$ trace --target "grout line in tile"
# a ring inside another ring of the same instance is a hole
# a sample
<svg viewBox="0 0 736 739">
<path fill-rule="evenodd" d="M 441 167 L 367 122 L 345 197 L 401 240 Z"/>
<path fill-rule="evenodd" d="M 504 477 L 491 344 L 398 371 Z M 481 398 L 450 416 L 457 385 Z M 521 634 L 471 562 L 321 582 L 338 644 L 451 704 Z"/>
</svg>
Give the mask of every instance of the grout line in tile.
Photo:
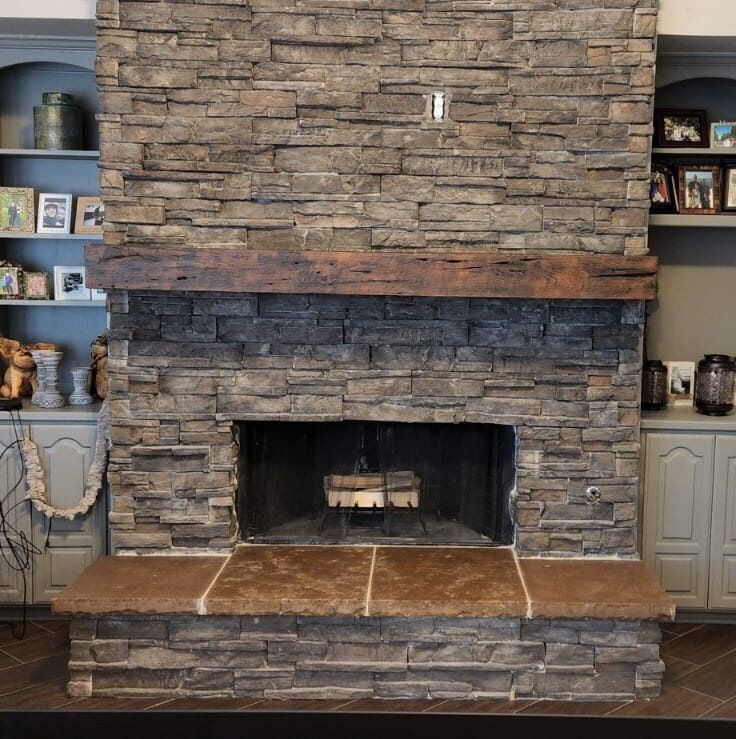
<svg viewBox="0 0 736 739">
<path fill-rule="evenodd" d="M 518 575 L 520 579 L 527 603 L 526 614 L 526 619 L 532 619 L 532 604 L 528 589 L 520 565 L 518 554 L 515 548 L 513 547 L 512 552 Z"/>
<path fill-rule="evenodd" d="M 693 664 L 695 669 L 691 670 L 677 678 L 676 683 L 681 679 L 688 676 L 694 672 L 709 666 L 726 656 L 728 656 L 736 652 L 736 648 L 723 652 L 723 653 L 703 664 L 693 663 L 690 661 L 671 655 L 675 659 L 676 659 Z"/>
<path fill-rule="evenodd" d="M 11 669 L 16 666 L 24 664 L 23 661 L 3 649 L 0 649 L 0 653 L 16 661 L 19 665 L 9 665 L 4 668 L 0 668 L 0 672 L 6 669 Z"/>
<path fill-rule="evenodd" d="M 174 698 L 168 698 L 161 701 L 145 707 L 142 709 L 145 711 L 158 707 L 163 706 L 174 701 Z"/>
<path fill-rule="evenodd" d="M 372 591 L 373 580 L 378 547 L 374 545 L 373 550 L 366 595 L 364 615 L 366 616 L 370 616 L 370 603 Z"/>
<path fill-rule="evenodd" d="M 709 711 L 719 707 L 727 701 L 716 697 L 688 687 L 680 685 L 679 687 L 684 690 L 692 693 L 698 696 L 708 698 L 708 699 L 718 701 L 717 705 L 712 708 L 707 710 Z M 704 714 L 701 713 L 697 715 L 699 717 Z"/>
<path fill-rule="evenodd" d="M 332 707 L 334 708 L 329 709 L 329 712 L 337 711 L 345 707 L 351 703 L 355 702 L 355 699 L 349 699 L 344 703 L 340 703 L 339 705 Z"/>
<path fill-rule="evenodd" d="M 243 711 L 247 710 L 251 708 L 259 703 L 263 702 L 263 699 L 259 698 L 253 698 L 251 702 L 237 709 L 237 711 Z"/>
<path fill-rule="evenodd" d="M 31 621 L 32 624 L 49 634 L 54 633 L 52 630 L 45 627 L 43 623 L 35 621 Z"/>
<path fill-rule="evenodd" d="M 207 615 L 206 599 L 215 583 L 216 583 L 224 569 L 229 562 L 233 555 L 232 553 L 225 557 L 223 563 L 215 575 L 207 588 L 200 598 L 197 601 L 197 611 L 198 615 Z"/>
<path fill-rule="evenodd" d="M 633 704 L 636 701 L 631 700 L 625 701 L 622 705 L 618 706 L 607 712 L 604 715 L 608 716 L 616 714 L 619 711 L 628 706 Z"/>
<path fill-rule="evenodd" d="M 439 702 L 439 703 L 428 706 L 421 711 L 422 713 L 429 712 L 434 711 L 432 710 L 436 709 L 449 702 L 449 699 L 444 699 Z"/>
</svg>

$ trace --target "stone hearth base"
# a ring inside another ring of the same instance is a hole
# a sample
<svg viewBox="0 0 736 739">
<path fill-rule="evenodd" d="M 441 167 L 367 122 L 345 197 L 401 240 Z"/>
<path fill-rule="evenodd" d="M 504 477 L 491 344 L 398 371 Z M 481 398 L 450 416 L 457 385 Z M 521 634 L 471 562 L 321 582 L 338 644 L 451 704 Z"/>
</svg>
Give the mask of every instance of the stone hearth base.
<svg viewBox="0 0 736 739">
<path fill-rule="evenodd" d="M 601 620 L 557 620 L 506 618 L 403 618 L 271 616 L 255 617 L 152 617 L 130 616 L 98 619 L 74 618 L 71 628 L 70 694 L 76 696 L 247 696 L 281 698 L 389 697 L 414 698 L 535 698 L 590 700 L 627 699 L 658 696 L 665 665 L 659 658 L 660 627 L 656 622 Z"/>
</svg>

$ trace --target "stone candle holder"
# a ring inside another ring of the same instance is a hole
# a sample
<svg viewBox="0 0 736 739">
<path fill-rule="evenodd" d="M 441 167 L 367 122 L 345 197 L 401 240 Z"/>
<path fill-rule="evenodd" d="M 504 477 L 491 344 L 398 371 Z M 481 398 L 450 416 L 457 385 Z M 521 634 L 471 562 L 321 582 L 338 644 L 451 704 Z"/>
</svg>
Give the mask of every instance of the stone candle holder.
<svg viewBox="0 0 736 739">
<path fill-rule="evenodd" d="M 71 370 L 74 390 L 68 399 L 69 405 L 87 405 L 93 403 L 94 399 L 89 390 L 91 378 L 91 367 L 76 367 Z"/>
<path fill-rule="evenodd" d="M 66 401 L 59 391 L 58 387 L 59 377 L 59 366 L 63 357 L 63 351 L 33 351 L 32 355 L 36 363 L 37 371 L 38 387 L 31 400 L 32 404 L 45 408 L 58 408 L 66 405 Z"/>
</svg>

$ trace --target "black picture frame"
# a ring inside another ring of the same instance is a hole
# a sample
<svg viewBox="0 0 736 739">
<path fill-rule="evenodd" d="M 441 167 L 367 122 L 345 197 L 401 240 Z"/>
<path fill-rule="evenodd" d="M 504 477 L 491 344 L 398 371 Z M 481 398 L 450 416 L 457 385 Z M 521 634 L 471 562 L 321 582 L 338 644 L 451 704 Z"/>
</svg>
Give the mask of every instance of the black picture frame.
<svg viewBox="0 0 736 739">
<path fill-rule="evenodd" d="M 658 146 L 662 148 L 709 148 L 710 131 L 706 111 L 698 109 L 678 109 L 663 108 L 655 110 L 655 122 L 658 142 Z M 699 137 L 696 141 L 673 137 L 670 122 L 681 119 L 681 126 L 686 127 L 696 122 Z"/>
<path fill-rule="evenodd" d="M 736 212 L 736 162 L 729 162 L 724 164 L 722 178 L 722 212 Z"/>
<path fill-rule="evenodd" d="M 650 177 L 650 212 L 655 213 L 661 213 L 674 214 L 679 212 L 678 187 L 678 183 L 674 171 L 670 167 L 655 161 L 652 166 Z"/>
</svg>

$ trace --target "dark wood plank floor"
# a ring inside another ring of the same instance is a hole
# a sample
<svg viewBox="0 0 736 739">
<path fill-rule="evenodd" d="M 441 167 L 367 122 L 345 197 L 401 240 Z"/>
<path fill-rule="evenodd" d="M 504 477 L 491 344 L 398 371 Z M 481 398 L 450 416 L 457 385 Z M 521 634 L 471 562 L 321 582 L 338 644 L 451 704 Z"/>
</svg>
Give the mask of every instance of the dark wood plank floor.
<svg viewBox="0 0 736 739">
<path fill-rule="evenodd" d="M 667 665 L 662 696 L 656 700 L 628 702 L 596 702 L 479 700 L 475 701 L 445 700 L 422 701 L 412 700 L 300 700 L 280 701 L 243 698 L 215 699 L 107 698 L 73 699 L 66 695 L 68 648 L 67 622 L 62 621 L 36 621 L 29 622 L 24 639 L 16 640 L 8 626 L 0 626 L 0 709 L 117 710 L 148 710 L 329 711 L 494 713 L 681 717 L 736 718 L 736 626 L 669 624 L 664 626 L 661 654 Z"/>
</svg>

